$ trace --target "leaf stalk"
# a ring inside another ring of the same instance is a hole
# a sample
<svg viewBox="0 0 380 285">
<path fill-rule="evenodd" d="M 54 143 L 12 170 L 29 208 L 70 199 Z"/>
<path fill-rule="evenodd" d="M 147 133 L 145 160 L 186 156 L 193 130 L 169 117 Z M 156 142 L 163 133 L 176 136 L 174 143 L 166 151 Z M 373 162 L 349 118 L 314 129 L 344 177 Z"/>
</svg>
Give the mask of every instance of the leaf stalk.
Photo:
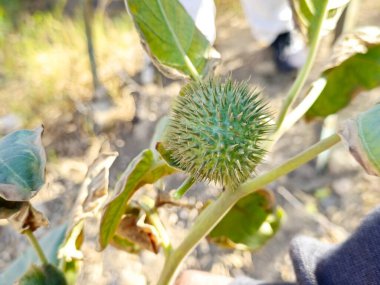
<svg viewBox="0 0 380 285">
<path fill-rule="evenodd" d="M 289 110 L 295 101 L 298 97 L 309 75 L 315 60 L 318 49 L 320 42 L 322 32 L 322 28 L 325 18 L 326 20 L 328 10 L 327 8 L 329 0 L 321 0 L 320 6 L 320 10 L 317 16 L 315 29 L 311 39 L 310 44 L 308 55 L 305 63 L 301 69 L 296 79 L 288 93 L 282 106 L 277 122 L 276 128 L 280 129 Z"/>
<path fill-rule="evenodd" d="M 40 260 L 44 265 L 48 264 L 48 261 L 38 241 L 31 230 L 29 229 L 26 230 L 22 233 L 25 234 Z"/>
</svg>

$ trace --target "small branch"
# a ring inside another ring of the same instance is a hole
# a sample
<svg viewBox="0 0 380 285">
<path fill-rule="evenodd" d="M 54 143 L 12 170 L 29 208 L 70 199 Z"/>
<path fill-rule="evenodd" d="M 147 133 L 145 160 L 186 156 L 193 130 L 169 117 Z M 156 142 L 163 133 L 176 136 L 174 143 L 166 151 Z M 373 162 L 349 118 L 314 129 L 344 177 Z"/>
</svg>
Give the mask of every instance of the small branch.
<svg viewBox="0 0 380 285">
<path fill-rule="evenodd" d="M 225 191 L 199 215 L 189 233 L 180 245 L 167 258 L 159 280 L 157 285 L 169 285 L 173 283 L 180 266 L 185 257 L 189 255 L 198 244 L 219 222 L 228 212 L 233 206 L 237 202 L 241 199 L 280 177 L 285 175 L 311 160 L 324 151 L 328 149 L 340 141 L 340 137 L 336 134 L 324 140 L 319 142 L 281 165 L 261 176 L 251 179 L 244 183 L 236 191 Z"/>
<path fill-rule="evenodd" d="M 169 235 L 168 235 L 167 231 L 161 221 L 158 214 L 157 210 L 152 210 L 148 216 L 148 217 L 152 224 L 156 229 L 161 239 L 163 250 L 164 248 L 164 253 L 166 258 L 168 258 L 172 251 L 172 247 Z"/>
<path fill-rule="evenodd" d="M 319 212 L 312 214 L 308 212 L 303 202 L 298 199 L 288 190 L 284 187 L 278 187 L 277 191 L 286 201 L 296 209 L 301 211 L 312 218 L 314 220 L 321 226 L 323 227 L 325 231 L 329 233 L 334 232 L 338 232 L 340 237 L 346 238 L 348 235 L 347 231 L 342 227 L 333 223 L 327 219 L 328 218 Z"/>
<path fill-rule="evenodd" d="M 164 226 L 161 221 L 161 220 L 155 207 L 155 201 L 150 198 L 146 196 L 144 196 L 139 203 L 141 207 L 145 212 L 149 220 L 157 231 L 158 234 L 161 240 L 162 247 L 163 247 L 166 258 L 169 256 L 172 250 L 172 246 L 171 243 L 170 238 Z"/>
<path fill-rule="evenodd" d="M 314 103 L 317 100 L 324 89 L 327 83 L 326 78 L 322 77 L 313 83 L 311 88 L 305 97 L 289 115 L 287 115 L 282 124 L 276 131 L 274 135 L 271 139 L 271 141 L 275 142 L 288 130 L 299 120 L 301 119 Z"/>
<path fill-rule="evenodd" d="M 186 54 L 184 57 L 184 60 L 187 67 L 190 72 L 193 79 L 195 80 L 199 80 L 201 77 L 195 67 L 190 59 Z"/>
<path fill-rule="evenodd" d="M 194 178 L 190 176 L 183 182 L 173 194 L 173 198 L 177 200 L 183 197 L 186 193 L 191 187 L 195 182 L 195 180 Z"/>
<path fill-rule="evenodd" d="M 36 252 L 37 255 L 42 263 L 43 264 L 48 264 L 48 261 L 38 241 L 35 237 L 32 231 L 28 229 L 23 232 L 27 237 L 30 243 Z"/>
<path fill-rule="evenodd" d="M 327 16 L 327 12 L 328 0 L 320 0 L 321 10 L 318 18 L 316 24 L 316 28 L 312 38 L 310 42 L 310 47 L 306 62 L 300 71 L 295 81 L 286 97 L 279 115 L 277 123 L 277 129 L 280 129 L 287 114 L 290 108 L 295 101 L 298 97 L 310 73 L 312 67 L 315 60 L 320 41 L 323 22 Z"/>
<path fill-rule="evenodd" d="M 100 85 L 100 82 L 98 76 L 95 55 L 93 40 L 92 25 L 93 21 L 93 8 L 92 6 L 93 4 L 91 0 L 83 0 L 83 12 L 85 31 L 87 46 L 88 54 L 90 63 L 93 82 L 93 87 L 95 92 Z"/>
</svg>

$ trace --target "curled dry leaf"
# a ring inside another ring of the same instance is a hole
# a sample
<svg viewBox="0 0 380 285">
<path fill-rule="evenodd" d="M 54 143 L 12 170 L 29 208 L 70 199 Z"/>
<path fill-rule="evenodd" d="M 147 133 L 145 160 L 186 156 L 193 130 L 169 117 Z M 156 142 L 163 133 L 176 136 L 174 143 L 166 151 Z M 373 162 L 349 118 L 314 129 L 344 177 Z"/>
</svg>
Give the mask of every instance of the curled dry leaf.
<svg viewBox="0 0 380 285">
<path fill-rule="evenodd" d="M 111 152 L 107 150 L 102 151 L 89 167 L 85 178 L 78 195 L 74 208 L 71 220 L 71 224 L 66 234 L 66 238 L 61 247 L 58 254 L 59 258 L 63 258 L 67 262 L 74 260 L 79 260 L 83 258 L 83 253 L 79 250 L 83 240 L 83 230 L 85 218 L 96 215 L 103 204 L 108 195 L 109 175 L 109 170 L 118 154 L 117 152 Z"/>
<path fill-rule="evenodd" d="M 45 216 L 41 212 L 37 210 L 28 202 L 23 202 L 21 207 L 18 212 L 8 218 L 9 221 L 12 225 L 18 232 L 22 233 L 26 230 L 34 231 L 40 227 L 48 225 L 48 221 Z"/>
<path fill-rule="evenodd" d="M 131 211 L 124 216 L 120 222 L 117 229 L 115 233 L 116 241 L 111 241 L 111 245 L 113 245 L 118 248 L 131 252 L 130 250 L 136 251 L 136 247 L 129 247 L 121 246 L 117 241 L 124 240 L 131 242 L 139 247 L 137 248 L 148 250 L 157 254 L 159 250 L 160 241 L 159 240 L 159 236 L 155 227 L 149 224 L 149 219 L 146 214 L 142 210 L 134 209 L 134 211 Z"/>
<path fill-rule="evenodd" d="M 324 69 L 326 71 L 332 68 L 339 66 L 343 62 L 351 57 L 356 54 L 363 54 L 367 53 L 368 49 L 372 47 L 380 44 L 380 29 L 377 27 L 373 27 L 369 26 L 360 28 L 353 32 L 345 35 L 341 38 L 339 40 L 334 47 L 332 55 Z"/>
<path fill-rule="evenodd" d="M 87 181 L 83 182 L 87 185 L 87 196 L 83 204 L 83 208 L 85 212 L 93 211 L 97 212 L 107 197 L 108 193 L 109 179 L 109 170 L 118 155 L 118 152 L 105 152 L 100 154 L 90 167 L 87 173 L 86 178 Z"/>
<path fill-rule="evenodd" d="M 361 114 L 354 120 L 348 120 L 343 126 L 340 132 L 340 134 L 354 158 L 358 161 L 368 174 L 378 176 L 380 176 L 380 130 L 379 126 L 380 118 L 380 105 L 377 105 L 368 111 Z"/>
</svg>

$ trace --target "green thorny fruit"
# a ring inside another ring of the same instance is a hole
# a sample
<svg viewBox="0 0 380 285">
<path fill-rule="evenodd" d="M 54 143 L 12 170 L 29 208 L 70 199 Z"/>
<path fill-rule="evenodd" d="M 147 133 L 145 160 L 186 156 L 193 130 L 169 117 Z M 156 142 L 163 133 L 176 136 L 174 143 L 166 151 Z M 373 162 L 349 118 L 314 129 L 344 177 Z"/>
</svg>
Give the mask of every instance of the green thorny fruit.
<svg viewBox="0 0 380 285">
<path fill-rule="evenodd" d="M 262 144 L 272 129 L 269 112 L 263 100 L 259 98 L 260 92 L 250 89 L 247 82 L 234 82 L 229 78 L 223 82 L 218 79 L 211 79 L 204 82 L 197 81 L 191 82 L 184 87 L 181 92 L 182 96 L 178 96 L 174 104 L 164 143 L 172 158 L 179 168 L 190 174 L 194 178 L 199 181 L 213 181 L 233 190 L 247 179 L 261 160 L 266 152 Z"/>
</svg>

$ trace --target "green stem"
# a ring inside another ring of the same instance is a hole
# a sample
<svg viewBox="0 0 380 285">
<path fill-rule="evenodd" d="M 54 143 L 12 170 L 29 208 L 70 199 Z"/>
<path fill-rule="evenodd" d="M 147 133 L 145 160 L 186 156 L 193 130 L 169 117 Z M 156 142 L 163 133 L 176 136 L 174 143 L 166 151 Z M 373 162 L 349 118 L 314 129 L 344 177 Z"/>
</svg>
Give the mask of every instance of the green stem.
<svg viewBox="0 0 380 285">
<path fill-rule="evenodd" d="M 95 56 L 92 27 L 93 21 L 93 4 L 91 0 L 83 0 L 83 12 L 85 31 L 87 46 L 88 54 L 90 63 L 93 82 L 93 87 L 95 92 L 98 87 L 99 87 L 100 83 L 98 76 L 97 70 L 97 66 Z"/>
<path fill-rule="evenodd" d="M 192 227 L 190 232 L 179 246 L 172 253 L 166 260 L 164 267 L 157 285 L 169 285 L 173 283 L 180 265 L 184 259 L 198 244 L 218 223 L 228 212 L 238 200 L 250 194 L 280 177 L 285 175 L 311 160 L 340 141 L 340 138 L 336 133 L 330 137 L 323 140 L 279 166 L 263 175 L 249 180 L 243 184 L 235 191 L 225 191 L 210 205 L 200 214 Z"/>
<path fill-rule="evenodd" d="M 32 231 L 28 229 L 23 232 L 27 237 L 29 241 L 34 249 L 36 251 L 37 255 L 42 263 L 43 265 L 48 264 L 48 261 L 38 241 L 35 237 Z"/>
<path fill-rule="evenodd" d="M 182 198 L 195 182 L 195 180 L 194 178 L 190 176 L 184 181 L 174 193 L 173 195 L 172 195 L 174 199 L 178 200 L 178 199 Z"/>
<path fill-rule="evenodd" d="M 327 11 L 328 0 L 321 0 L 319 4 L 321 5 L 318 15 L 316 15 L 317 19 L 316 20 L 315 27 L 310 43 L 309 52 L 305 63 L 299 73 L 295 81 L 286 97 L 280 112 L 277 123 L 277 129 L 280 128 L 290 108 L 294 102 L 298 97 L 307 79 L 312 67 L 315 60 L 319 45 L 320 41 L 322 28 L 324 20 L 327 16 Z"/>
<path fill-rule="evenodd" d="M 149 215 L 149 219 L 154 227 L 155 227 L 160 237 L 162 246 L 164 250 L 165 257 L 168 258 L 170 255 L 172 251 L 172 247 L 169 235 L 168 234 L 158 215 L 158 214 L 157 210 L 152 210 L 152 211 Z"/>
<path fill-rule="evenodd" d="M 146 196 L 143 196 L 140 201 L 140 205 L 145 212 L 149 220 L 155 228 L 156 229 L 161 240 L 162 247 L 163 247 L 166 258 L 169 256 L 172 250 L 172 246 L 171 243 L 170 238 L 163 224 L 162 223 L 157 211 L 154 200 Z"/>
<path fill-rule="evenodd" d="M 294 110 L 287 115 L 282 124 L 276 131 L 272 137 L 271 136 L 271 140 L 272 145 L 288 130 L 299 120 L 300 120 L 311 107 L 318 98 L 323 91 L 327 83 L 326 78 L 322 77 L 313 83 L 310 89 L 307 94 L 297 106 Z"/>
</svg>

